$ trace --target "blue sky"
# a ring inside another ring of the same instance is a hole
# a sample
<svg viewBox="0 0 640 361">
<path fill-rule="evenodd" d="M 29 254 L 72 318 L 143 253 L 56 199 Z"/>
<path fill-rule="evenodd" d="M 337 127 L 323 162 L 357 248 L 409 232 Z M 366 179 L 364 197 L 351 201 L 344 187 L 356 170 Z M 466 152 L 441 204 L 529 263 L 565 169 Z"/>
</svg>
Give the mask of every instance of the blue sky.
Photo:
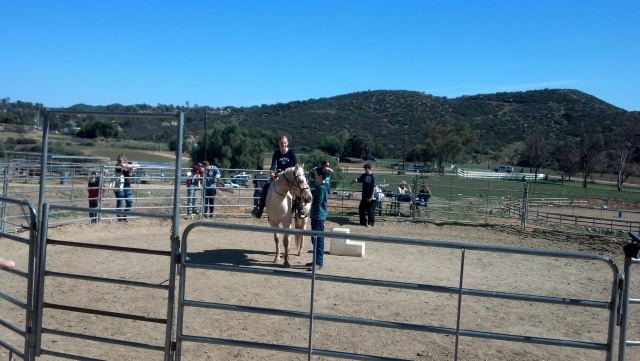
<svg viewBox="0 0 640 361">
<path fill-rule="evenodd" d="M 48 107 L 66 107 L 82 102 L 90 105 L 157 103 L 179 105 L 250 106 L 333 96 L 367 90 L 408 90 L 449 97 L 509 91 L 522 91 L 549 88 L 575 88 L 626 110 L 640 110 L 640 1 L 545 0 L 533 1 L 431 1 L 427 0 L 219 1 L 60 1 L 4 0 L 0 5 L 0 97 L 42 103 Z"/>
</svg>

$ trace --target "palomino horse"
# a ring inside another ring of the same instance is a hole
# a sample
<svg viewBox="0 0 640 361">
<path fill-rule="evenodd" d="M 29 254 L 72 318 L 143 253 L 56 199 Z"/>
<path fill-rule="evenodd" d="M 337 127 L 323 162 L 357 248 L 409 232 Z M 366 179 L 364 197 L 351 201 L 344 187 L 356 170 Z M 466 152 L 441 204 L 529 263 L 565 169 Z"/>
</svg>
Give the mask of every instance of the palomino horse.
<svg viewBox="0 0 640 361">
<path fill-rule="evenodd" d="M 266 201 L 266 209 L 270 225 L 277 228 L 281 223 L 283 228 L 291 228 L 292 220 L 292 194 L 301 199 L 304 204 L 310 203 L 312 196 L 308 185 L 305 178 L 303 168 L 299 165 L 287 169 L 279 175 L 272 183 L 267 192 Z M 283 240 L 283 244 L 285 251 L 283 267 L 291 267 L 288 260 L 289 252 L 289 235 L 284 233 Z M 276 255 L 274 259 L 274 263 L 278 262 L 280 258 L 280 253 L 279 234 L 274 232 L 274 239 L 276 246 Z M 298 244 L 299 252 L 302 246 Z"/>
</svg>

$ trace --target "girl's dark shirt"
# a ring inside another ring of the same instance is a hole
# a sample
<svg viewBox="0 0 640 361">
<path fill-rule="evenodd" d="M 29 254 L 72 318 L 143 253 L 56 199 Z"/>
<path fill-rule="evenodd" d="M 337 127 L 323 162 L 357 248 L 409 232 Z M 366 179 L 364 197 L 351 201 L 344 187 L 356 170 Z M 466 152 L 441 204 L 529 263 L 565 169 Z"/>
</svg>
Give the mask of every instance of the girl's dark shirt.
<svg viewBox="0 0 640 361">
<path fill-rule="evenodd" d="M 285 170 L 290 167 L 293 167 L 297 165 L 297 158 L 295 153 L 292 148 L 287 150 L 283 155 L 278 148 L 274 154 L 272 158 L 272 163 L 270 169 L 272 171 L 281 170 Z"/>
<path fill-rule="evenodd" d="M 124 184 L 123 188 L 131 188 L 131 182 L 130 184 L 131 178 L 130 180 L 131 175 L 129 170 L 126 170 L 120 166 L 116 166 L 116 172 L 120 172 L 123 174 L 124 178 Z"/>
</svg>

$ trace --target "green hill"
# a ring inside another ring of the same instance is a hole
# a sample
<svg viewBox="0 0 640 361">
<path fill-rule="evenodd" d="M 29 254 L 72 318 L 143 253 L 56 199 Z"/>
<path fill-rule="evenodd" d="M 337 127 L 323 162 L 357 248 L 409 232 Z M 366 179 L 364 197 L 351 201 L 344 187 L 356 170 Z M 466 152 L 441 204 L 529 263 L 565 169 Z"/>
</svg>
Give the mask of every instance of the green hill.
<svg viewBox="0 0 640 361">
<path fill-rule="evenodd" d="M 231 108 L 230 113 L 208 116 L 213 123 L 237 122 L 243 126 L 256 127 L 278 133 L 291 134 L 294 147 L 307 146 L 313 148 L 319 145 L 324 137 L 345 129 L 352 135 L 368 133 L 386 148 L 391 155 L 401 155 L 403 135 L 406 127 L 407 149 L 422 141 L 427 122 L 449 116 L 457 120 L 468 122 L 473 130 L 480 133 L 475 152 L 482 153 L 496 152 L 508 145 L 525 139 L 529 131 L 535 128 L 557 140 L 576 135 L 582 121 L 587 126 L 598 123 L 608 135 L 626 111 L 577 90 L 540 90 L 536 91 L 502 93 L 461 97 L 452 99 L 437 97 L 419 92 L 403 91 L 367 91 L 326 98 L 244 108 Z M 194 131 L 199 123 L 190 123 L 189 130 Z"/>
<path fill-rule="evenodd" d="M 486 94 L 454 98 L 438 97 L 414 91 L 366 91 L 324 98 L 249 107 L 226 107 L 221 111 L 208 113 L 208 127 L 236 122 L 241 126 L 269 131 L 275 135 L 283 133 L 289 135 L 292 147 L 301 151 L 316 148 L 326 136 L 347 130 L 350 135 L 367 134 L 384 147 L 392 158 L 402 155 L 404 133 L 407 140 L 407 151 L 423 141 L 426 122 L 449 117 L 468 123 L 479 136 L 473 151 L 479 157 L 500 152 L 506 147 L 525 140 L 533 129 L 555 141 L 576 136 L 582 122 L 588 130 L 596 123 L 602 128 L 606 143 L 610 148 L 612 132 L 625 114 L 631 113 L 638 117 L 639 112 L 628 112 L 580 91 L 568 89 L 546 89 L 533 91 Z M 74 110 L 91 111 L 135 112 L 146 111 L 169 112 L 179 110 L 185 112 L 185 136 L 197 138 L 204 131 L 205 106 L 185 108 L 159 104 L 155 107 L 146 104 L 94 106 L 79 104 L 69 108 Z M 132 117 L 114 119 L 123 130 L 120 138 L 164 142 L 175 136 L 175 126 L 158 126 L 158 120 Z M 3 100 L 0 122 L 31 125 L 37 111 L 44 111 L 44 105 L 21 102 L 10 103 Z M 70 129 L 93 117 L 63 117 L 51 122 L 52 130 Z"/>
</svg>

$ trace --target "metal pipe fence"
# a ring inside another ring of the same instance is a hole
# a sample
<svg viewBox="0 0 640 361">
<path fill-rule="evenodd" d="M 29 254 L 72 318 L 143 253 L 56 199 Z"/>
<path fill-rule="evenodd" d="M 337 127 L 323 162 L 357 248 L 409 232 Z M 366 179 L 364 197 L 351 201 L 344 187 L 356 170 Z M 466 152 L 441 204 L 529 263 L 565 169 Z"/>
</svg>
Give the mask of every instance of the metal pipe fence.
<svg viewBox="0 0 640 361">
<path fill-rule="evenodd" d="M 517 181 L 460 178 L 450 174 L 381 174 L 377 175 L 382 192 L 376 207 L 376 217 L 397 221 L 420 222 L 456 222 L 467 223 L 536 225 L 615 237 L 624 237 L 628 231 L 640 232 L 640 207 L 633 202 L 615 199 L 621 193 L 598 190 L 576 194 L 574 188 L 561 185 L 546 185 Z M 99 187 L 104 193 L 97 201 L 99 210 L 115 210 L 117 201 L 113 188 L 109 188 L 109 181 L 114 173 L 114 164 L 83 163 L 48 166 L 44 177 L 46 185 L 45 201 L 81 207 L 89 203 L 88 182 L 93 172 L 102 180 Z M 175 167 L 143 166 L 136 169 L 131 179 L 132 211 L 173 212 Z M 258 171 L 245 169 L 220 169 L 222 174 L 213 199 L 215 216 L 234 217 L 250 216 L 250 212 L 256 202 L 256 192 L 252 180 Z M 0 177 L 4 197 L 17 198 L 36 203 L 39 196 L 40 168 L 39 164 L 11 162 L 3 165 Z M 358 185 L 350 187 L 349 182 L 361 173 L 343 171 L 332 178 L 330 182 L 332 193 L 329 200 L 329 213 L 337 215 L 357 215 L 361 189 Z M 190 209 L 187 185 L 183 183 L 190 168 L 180 169 L 182 184 L 179 188 L 178 214 L 196 219 L 206 217 L 204 206 L 207 201 L 202 183 L 195 190 L 195 210 Z M 24 215 L 12 205 L 3 205 L 0 211 L 4 229 L 15 232 L 24 225 Z M 56 211 L 52 216 L 51 224 L 91 221 L 89 214 Z M 432 194 L 427 202 L 417 200 L 418 192 L 422 184 L 427 184 Z M 396 188 L 403 182 L 409 183 L 412 191 L 408 198 L 403 198 Z M 116 219 L 107 215 L 98 215 L 98 220 L 111 222 Z"/>
<path fill-rule="evenodd" d="M 30 217 L 29 238 L 4 233 L 0 234 L 4 238 L 24 244 L 29 247 L 27 272 L 16 270 L 0 270 L 26 279 L 26 300 L 20 300 L 0 290 L 0 298 L 24 310 L 25 328 L 1 318 L 0 326 L 8 329 L 24 340 L 24 344 L 18 346 L 1 337 L 0 345 L 12 354 L 25 360 L 33 360 L 40 355 L 89 360 L 93 358 L 70 354 L 41 347 L 41 336 L 47 334 L 162 352 L 166 359 L 181 360 L 182 343 L 207 343 L 239 347 L 257 348 L 315 356 L 339 357 L 349 359 L 389 360 L 381 356 L 314 348 L 312 323 L 316 321 L 451 335 L 455 337 L 455 360 L 458 352 L 459 339 L 467 337 L 604 351 L 606 360 L 614 360 L 616 326 L 621 326 L 618 359 L 624 361 L 627 347 L 640 345 L 640 341 L 628 339 L 630 305 L 640 304 L 640 300 L 631 297 L 632 263 L 638 263 L 640 252 L 640 237 L 630 233 L 632 242 L 625 247 L 625 268 L 623 274 L 611 259 L 602 255 L 464 243 L 300 230 L 278 229 L 282 233 L 311 237 L 320 236 L 330 239 L 346 239 L 395 245 L 460 250 L 459 281 L 457 285 L 442 285 L 379 279 L 371 279 L 267 269 L 189 259 L 189 235 L 202 228 L 227 229 L 235 232 L 272 233 L 274 228 L 268 227 L 208 222 L 196 222 L 188 225 L 180 239 L 172 237 L 169 250 L 156 250 L 49 239 L 47 233 L 50 208 L 79 213 L 88 212 L 90 208 L 45 204 L 43 209 L 44 233 L 37 236 L 36 212 L 34 207 L 26 202 L 0 197 L 0 202 L 19 204 L 27 209 Z M 486 252 L 501 257 L 512 255 L 559 258 L 590 262 L 594 261 L 606 264 L 612 273 L 609 294 L 594 295 L 589 300 L 560 295 L 548 296 L 531 293 L 515 293 L 492 289 L 477 289 L 464 287 L 465 275 L 475 271 L 465 260 L 470 252 Z M 507 334 L 461 327 L 461 310 L 467 308 L 474 297 L 607 310 L 608 320 L 601 332 L 607 335 L 605 343 L 578 339 L 553 338 L 528 334 Z M 316 281 L 371 286 L 392 289 L 456 295 L 458 300 L 455 326 L 448 327 L 352 317 L 314 312 L 313 303 L 323 298 L 322 289 L 315 288 Z M 311 282 L 310 312 L 306 312 L 188 299 L 185 294 L 187 274 L 192 269 L 262 275 L 307 280 Z M 197 308 L 305 319 L 309 320 L 309 347 L 300 347 L 185 334 L 183 330 L 185 308 Z M 128 313 L 104 311 L 49 302 L 45 298 L 45 278 L 62 278 L 156 289 L 167 292 L 167 318 L 154 318 Z M 84 275 L 46 269 L 47 246 L 76 247 L 115 252 L 130 252 L 155 256 L 169 257 L 169 283 L 165 285 L 142 281 Z M 162 324 L 166 324 L 165 346 L 107 337 L 89 335 L 43 325 L 43 313 L 45 309 L 60 310 Z M 171 219 L 171 214 L 131 212 L 134 216 Z M 174 307 L 174 288 L 178 288 L 177 321 L 174 337 L 173 313 Z M 123 213 L 123 210 L 100 210 L 107 214 Z M 177 278 L 178 270 L 181 276 L 178 284 Z"/>
</svg>

